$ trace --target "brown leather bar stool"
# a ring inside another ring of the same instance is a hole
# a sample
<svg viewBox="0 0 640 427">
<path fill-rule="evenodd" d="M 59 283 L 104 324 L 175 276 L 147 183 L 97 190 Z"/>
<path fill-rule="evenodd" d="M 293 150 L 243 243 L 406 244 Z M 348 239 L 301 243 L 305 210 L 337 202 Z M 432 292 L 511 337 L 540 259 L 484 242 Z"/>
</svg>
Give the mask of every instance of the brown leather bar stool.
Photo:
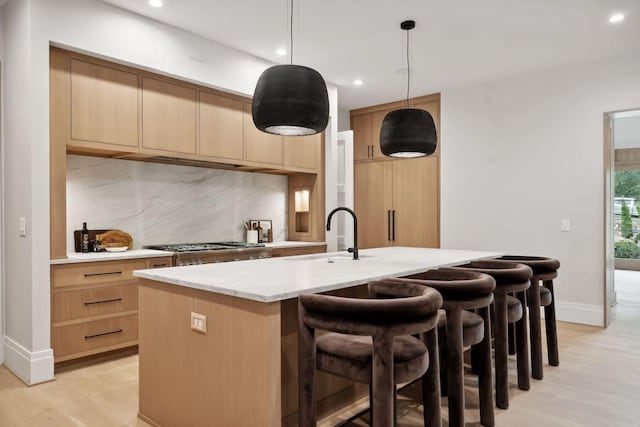
<svg viewBox="0 0 640 427">
<path fill-rule="evenodd" d="M 492 392 L 493 394 L 491 360 L 491 325 L 489 307 L 493 300 L 493 292 L 495 288 L 495 280 L 489 275 L 469 271 L 449 269 L 439 269 L 426 272 L 408 279 L 392 279 L 390 280 L 419 284 L 431 287 L 439 291 L 443 298 L 443 308 L 446 314 L 440 318 L 439 327 L 444 328 L 446 339 L 444 343 L 445 353 L 441 360 L 446 364 L 446 374 L 449 418 L 448 423 L 449 427 L 464 427 L 465 423 L 464 412 L 465 408 L 464 391 L 464 363 L 463 356 L 465 346 L 476 350 L 481 425 L 486 426 L 495 426 Z M 425 416 L 427 413 L 427 405 L 425 401 Z M 476 310 L 475 314 L 466 310 Z"/>
<path fill-rule="evenodd" d="M 475 271 L 491 275 L 496 280 L 496 287 L 494 293 L 494 325 L 496 407 L 507 410 L 509 403 L 508 386 L 508 324 L 515 322 L 516 326 L 516 344 L 518 388 L 525 390 L 530 389 L 529 372 L 526 309 L 526 293 L 532 273 L 531 268 L 523 264 L 511 263 L 506 261 L 482 260 L 451 268 Z M 517 294 L 517 299 L 508 294 L 513 293 Z"/>
<path fill-rule="evenodd" d="M 442 298 L 436 290 L 415 284 L 405 284 L 373 282 L 368 285 L 370 299 L 347 298 L 317 294 L 301 295 L 299 299 L 299 427 L 316 426 L 316 405 L 314 391 L 316 369 L 359 382 L 370 384 L 371 395 L 372 423 L 375 427 L 391 427 L 395 420 L 395 385 L 420 378 L 428 371 L 430 357 L 437 359 L 437 334 L 438 310 L 442 304 Z M 431 336 L 426 341 L 436 347 L 428 349 L 422 340 L 412 335 L 425 334 Z M 321 336 L 315 337 L 315 329 L 331 331 Z M 437 422 L 429 426 L 441 426 L 439 411 Z M 432 403 L 433 407 L 440 404 L 439 393 L 436 393 L 437 403 Z M 429 375 L 440 375 L 433 369 L 429 369 Z"/>
<path fill-rule="evenodd" d="M 559 366 L 557 333 L 555 315 L 555 300 L 553 280 L 557 277 L 560 264 L 558 260 L 546 257 L 506 255 L 498 259 L 510 262 L 515 262 L 527 265 L 534 271 L 531 280 L 531 285 L 527 293 L 529 312 L 531 359 L 531 374 L 534 379 L 543 379 L 540 306 L 544 306 L 545 312 L 545 323 L 547 342 L 548 361 L 551 366 Z"/>
</svg>

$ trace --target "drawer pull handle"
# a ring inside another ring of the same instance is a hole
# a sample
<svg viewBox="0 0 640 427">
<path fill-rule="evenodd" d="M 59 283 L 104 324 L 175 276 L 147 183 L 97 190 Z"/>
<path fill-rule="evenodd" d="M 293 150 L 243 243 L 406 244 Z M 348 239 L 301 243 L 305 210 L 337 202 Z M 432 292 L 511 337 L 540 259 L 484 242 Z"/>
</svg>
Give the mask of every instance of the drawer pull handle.
<svg viewBox="0 0 640 427">
<path fill-rule="evenodd" d="M 86 306 L 90 305 L 99 304 L 113 302 L 122 301 L 122 299 L 123 298 L 120 297 L 116 298 L 98 301 L 84 302 L 85 307 Z"/>
<path fill-rule="evenodd" d="M 85 274 L 84 275 L 85 278 L 97 276 L 108 275 L 113 275 L 122 274 L 122 271 L 116 271 L 112 272 L 95 273 Z"/>
<path fill-rule="evenodd" d="M 152 264 L 152 267 L 157 268 L 161 267 L 165 267 L 169 265 L 166 263 L 162 263 L 160 264 Z"/>
<path fill-rule="evenodd" d="M 119 333 L 123 332 L 123 329 L 119 329 L 107 332 L 90 335 L 85 335 L 84 339 L 89 339 L 98 337 L 103 336 Z"/>
</svg>

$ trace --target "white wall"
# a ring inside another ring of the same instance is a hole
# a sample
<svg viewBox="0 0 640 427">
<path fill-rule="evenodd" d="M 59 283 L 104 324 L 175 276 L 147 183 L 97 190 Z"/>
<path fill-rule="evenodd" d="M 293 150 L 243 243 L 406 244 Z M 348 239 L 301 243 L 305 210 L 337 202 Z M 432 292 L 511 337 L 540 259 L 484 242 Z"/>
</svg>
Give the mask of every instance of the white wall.
<svg viewBox="0 0 640 427">
<path fill-rule="evenodd" d="M 558 258 L 562 264 L 556 286 L 558 319 L 603 325 L 604 266 L 603 147 L 603 112 L 640 107 L 640 57 L 635 56 L 548 71 L 456 90 L 447 90 L 442 92 L 442 143 L 441 206 L 442 246 L 448 248 L 490 249 L 519 254 L 543 255 Z M 560 232 L 560 219 L 571 219 L 571 232 Z"/>
<path fill-rule="evenodd" d="M 338 109 L 338 131 L 344 131 L 351 130 L 350 119 L 350 110 L 344 109 Z"/>
<path fill-rule="evenodd" d="M 90 229 L 119 229 L 131 234 L 136 249 L 144 245 L 193 242 L 245 241 L 245 230 L 242 223 L 250 219 L 271 219 L 274 241 L 285 240 L 287 221 L 287 186 L 288 180 L 286 176 L 243 172 L 95 157 L 67 155 L 67 251 L 74 252 L 73 231 L 80 230 L 83 222 L 87 222 Z"/>
<path fill-rule="evenodd" d="M 4 21 L 4 4 L 0 8 L 0 212 L 4 212 L 3 170 L 2 159 L 4 159 L 4 125 L 3 121 L 4 111 L 4 87 L 2 82 L 4 81 L 4 30 L 5 26 Z M 0 364 L 2 364 L 4 359 L 4 345 L 1 344 L 4 342 L 4 254 L 4 247 L 0 243 Z M 0 215 L 0 242 L 4 242 L 3 234 L 1 214 Z"/>
<path fill-rule="evenodd" d="M 11 118 L 11 129 L 6 128 L 6 188 L 5 223 L 11 235 L 5 234 L 7 247 L 13 249 L 7 255 L 6 283 L 7 299 L 6 331 L 13 343 L 11 360 L 5 338 L 5 363 L 28 383 L 46 381 L 52 377 L 53 360 L 50 349 L 49 247 L 47 240 L 49 235 L 49 44 L 71 48 L 198 83 L 242 94 L 251 94 L 260 74 L 269 64 L 254 57 L 176 29 L 94 0 L 10 0 L 7 9 L 7 62 L 12 61 L 6 75 L 7 99 L 6 122 Z M 25 217 L 30 231 L 28 238 L 19 238 L 15 229 L 19 217 Z M 332 128 L 328 138 L 334 138 L 337 130 Z M 39 369 L 39 365 L 50 369 Z"/>
</svg>

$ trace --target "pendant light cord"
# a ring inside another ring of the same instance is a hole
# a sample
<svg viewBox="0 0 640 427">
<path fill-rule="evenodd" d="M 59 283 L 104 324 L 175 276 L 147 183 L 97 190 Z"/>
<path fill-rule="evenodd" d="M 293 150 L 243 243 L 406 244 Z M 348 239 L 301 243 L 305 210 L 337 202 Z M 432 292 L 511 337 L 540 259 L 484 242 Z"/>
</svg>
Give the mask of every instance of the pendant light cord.
<svg viewBox="0 0 640 427">
<path fill-rule="evenodd" d="M 294 0 L 291 0 L 290 22 L 290 64 L 293 65 L 293 18 Z"/>
<path fill-rule="evenodd" d="M 407 101 L 407 107 L 409 107 L 409 103 L 410 85 L 410 72 L 409 51 L 409 30 L 406 31 L 407 35 L 407 46 L 406 50 L 407 64 L 407 97 L 406 95 Z"/>
</svg>

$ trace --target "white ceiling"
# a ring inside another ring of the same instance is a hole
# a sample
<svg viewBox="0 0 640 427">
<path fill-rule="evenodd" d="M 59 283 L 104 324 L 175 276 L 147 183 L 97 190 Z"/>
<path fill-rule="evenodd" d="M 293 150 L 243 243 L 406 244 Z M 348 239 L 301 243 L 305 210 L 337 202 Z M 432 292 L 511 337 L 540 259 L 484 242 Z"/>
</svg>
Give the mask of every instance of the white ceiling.
<svg viewBox="0 0 640 427">
<path fill-rule="evenodd" d="M 640 51 L 640 1 L 636 0 L 379 0 L 295 0 L 294 29 L 294 63 L 310 66 L 316 69 L 330 82 L 339 87 L 340 108 L 351 109 L 404 98 L 406 89 L 404 32 L 399 27 L 399 22 L 414 18 L 417 27 L 411 31 L 412 97 L 529 72 Z M 277 47 L 288 47 L 288 27 L 287 0 L 165 0 L 162 8 L 150 7 L 147 0 L 102 0 L 162 22 L 167 23 L 275 63 L 285 63 L 289 60 L 274 54 Z M 608 17 L 615 12 L 625 12 L 626 19 L 617 25 L 608 24 Z M 361 78 L 365 83 L 358 87 L 352 85 L 355 78 Z"/>
</svg>

